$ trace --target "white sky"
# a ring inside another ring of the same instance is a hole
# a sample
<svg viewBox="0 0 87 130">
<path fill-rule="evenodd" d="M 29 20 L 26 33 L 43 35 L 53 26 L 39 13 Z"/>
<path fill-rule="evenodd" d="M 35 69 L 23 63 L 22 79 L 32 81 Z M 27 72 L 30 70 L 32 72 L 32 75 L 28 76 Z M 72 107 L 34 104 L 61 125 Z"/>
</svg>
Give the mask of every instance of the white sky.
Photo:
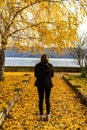
<svg viewBox="0 0 87 130">
<path fill-rule="evenodd" d="M 78 31 L 80 35 L 87 32 L 87 17 L 86 17 L 83 24 L 79 26 L 79 27 Z"/>
</svg>

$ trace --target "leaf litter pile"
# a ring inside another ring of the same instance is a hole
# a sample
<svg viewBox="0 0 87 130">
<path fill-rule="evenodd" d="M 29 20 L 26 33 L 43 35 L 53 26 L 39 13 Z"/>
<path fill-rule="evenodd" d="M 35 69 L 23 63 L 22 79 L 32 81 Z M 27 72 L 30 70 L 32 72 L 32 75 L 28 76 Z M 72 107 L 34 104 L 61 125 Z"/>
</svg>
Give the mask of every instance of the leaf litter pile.
<svg viewBox="0 0 87 130">
<path fill-rule="evenodd" d="M 52 88 L 51 95 L 51 120 L 49 121 L 39 121 L 39 117 L 38 102 L 37 88 L 34 86 L 35 78 L 32 71 L 31 76 L 31 80 L 25 90 L 19 98 L 17 103 L 15 105 L 10 112 L 8 117 L 5 120 L 5 121 L 2 126 L 2 130 L 86 130 L 87 128 L 87 108 L 80 103 L 80 100 L 70 87 L 65 83 L 58 73 L 55 73 L 53 80 L 54 87 Z M 44 101 L 44 115 L 46 114 L 45 103 Z M 12 86 L 8 86 L 9 88 Z M 17 81 L 16 79 L 15 84 Z M 3 91 L 5 91 L 4 89 Z"/>
<path fill-rule="evenodd" d="M 25 74 L 26 73 L 20 72 L 19 73 L 15 72 L 11 73 L 13 72 L 5 72 L 5 77 L 4 81 L 0 81 L 0 112 L 2 108 L 7 108 L 9 101 L 13 100 L 13 99 L 19 92 L 21 90 L 25 87 L 26 82 L 28 79 L 30 77 Z"/>
</svg>

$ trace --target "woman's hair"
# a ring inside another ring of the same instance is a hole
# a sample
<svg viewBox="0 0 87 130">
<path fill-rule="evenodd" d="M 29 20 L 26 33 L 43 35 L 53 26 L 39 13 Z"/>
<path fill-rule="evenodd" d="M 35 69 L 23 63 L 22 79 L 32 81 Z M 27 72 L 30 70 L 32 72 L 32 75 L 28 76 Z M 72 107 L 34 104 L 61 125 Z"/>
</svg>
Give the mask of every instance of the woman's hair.
<svg viewBox="0 0 87 130">
<path fill-rule="evenodd" d="M 47 54 L 43 54 L 41 57 L 41 62 L 45 62 L 48 63 L 49 59 L 48 55 Z"/>
</svg>

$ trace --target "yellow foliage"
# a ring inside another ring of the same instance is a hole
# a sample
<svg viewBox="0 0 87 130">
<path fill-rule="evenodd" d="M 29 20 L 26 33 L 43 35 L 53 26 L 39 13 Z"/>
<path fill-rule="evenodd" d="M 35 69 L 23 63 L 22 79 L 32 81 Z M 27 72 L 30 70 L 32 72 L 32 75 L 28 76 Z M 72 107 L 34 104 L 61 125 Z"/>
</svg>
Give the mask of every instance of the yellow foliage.
<svg viewBox="0 0 87 130">
<path fill-rule="evenodd" d="M 51 120 L 47 122 L 43 121 L 44 122 L 39 121 L 39 117 L 38 102 L 37 88 L 34 86 L 35 78 L 33 72 L 29 74 L 31 74 L 31 80 L 29 84 L 23 93 L 20 97 L 18 101 L 13 108 L 9 114 L 9 117 L 7 118 L 2 126 L 3 129 L 9 130 L 22 130 L 26 129 L 31 130 L 65 130 L 63 129 L 71 130 L 69 129 L 75 130 L 77 129 L 86 130 L 87 126 L 86 118 L 86 114 L 87 108 L 81 104 L 79 100 L 76 95 L 70 87 L 61 79 L 62 73 L 55 73 L 55 75 L 53 79 L 52 78 L 54 86 L 51 91 L 51 114 Z M 46 112 L 46 107 L 44 102 L 44 115 Z M 13 76 L 15 76 L 14 74 Z M 17 78 L 16 79 L 17 81 Z"/>
<path fill-rule="evenodd" d="M 87 10 L 86 8 L 87 4 L 86 0 L 82 0 L 81 2 L 78 2 L 74 0 L 66 1 L 60 1 L 54 0 L 53 2 L 48 0 L 39 1 L 35 0 L 9 0 L 9 3 L 6 2 L 8 1 L 3 0 L 5 1 L 1 1 L 0 5 L 0 9 L 2 12 L 1 22 L 4 23 L 0 25 L 1 40 L 2 48 L 5 48 L 6 45 L 9 44 L 9 46 L 13 46 L 15 44 L 19 49 L 20 50 L 26 50 L 31 46 L 31 42 L 39 51 L 38 47 L 45 47 L 45 46 L 49 48 L 53 43 L 55 47 L 55 48 L 60 51 L 64 45 L 65 46 L 68 47 L 68 43 L 71 43 L 71 46 L 75 45 L 72 43 L 76 41 L 77 41 L 77 31 L 79 24 L 83 22 L 84 17 L 87 16 Z M 2 42 L 2 35 L 5 40 L 4 41 L 6 42 Z M 21 47 L 21 43 L 23 45 L 24 43 L 24 47 Z M 49 25 L 51 25 L 50 27 L 49 29 Z M 64 44 L 67 43 L 66 45 Z M 25 45 L 27 44 L 28 46 Z"/>
<path fill-rule="evenodd" d="M 5 6 L 6 2 L 6 0 L 2 0 L 4 1 L 0 0 L 0 12 L 1 12 L 3 7 Z"/>
<path fill-rule="evenodd" d="M 17 95 L 20 89 L 24 89 L 22 88 L 26 86 L 25 85 L 26 82 L 22 82 L 22 80 L 27 80 L 28 78 L 28 76 L 24 76 L 25 73 L 20 72 L 22 73 L 18 72 L 20 73 L 16 73 L 12 72 L 14 73 L 8 72 L 6 73 L 5 71 L 5 80 L 0 82 L 0 111 L 3 107 L 6 108 L 8 107 L 8 102 L 14 100 L 12 99 L 16 96 L 14 95 Z"/>
</svg>

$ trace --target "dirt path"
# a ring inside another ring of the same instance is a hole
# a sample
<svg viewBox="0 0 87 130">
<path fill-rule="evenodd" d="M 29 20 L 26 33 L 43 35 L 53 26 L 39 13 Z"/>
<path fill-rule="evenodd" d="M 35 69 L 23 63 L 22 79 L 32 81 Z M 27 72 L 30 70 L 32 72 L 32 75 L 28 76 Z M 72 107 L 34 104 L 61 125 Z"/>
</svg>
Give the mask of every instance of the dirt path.
<svg viewBox="0 0 87 130">
<path fill-rule="evenodd" d="M 83 106 L 77 96 L 65 82 L 61 79 L 60 74 L 55 74 L 55 76 L 53 79 L 54 87 L 52 88 L 51 97 L 51 118 L 50 122 L 44 122 L 38 121 L 39 118 L 38 103 L 37 89 L 36 88 L 34 85 L 35 78 L 34 77 L 32 72 L 32 77 L 28 87 L 26 89 L 22 95 L 19 99 L 10 113 L 8 119 L 7 117 L 2 127 L 3 130 L 87 130 L 87 107 Z M 45 112 L 45 104 L 44 106 L 44 114 Z"/>
</svg>

